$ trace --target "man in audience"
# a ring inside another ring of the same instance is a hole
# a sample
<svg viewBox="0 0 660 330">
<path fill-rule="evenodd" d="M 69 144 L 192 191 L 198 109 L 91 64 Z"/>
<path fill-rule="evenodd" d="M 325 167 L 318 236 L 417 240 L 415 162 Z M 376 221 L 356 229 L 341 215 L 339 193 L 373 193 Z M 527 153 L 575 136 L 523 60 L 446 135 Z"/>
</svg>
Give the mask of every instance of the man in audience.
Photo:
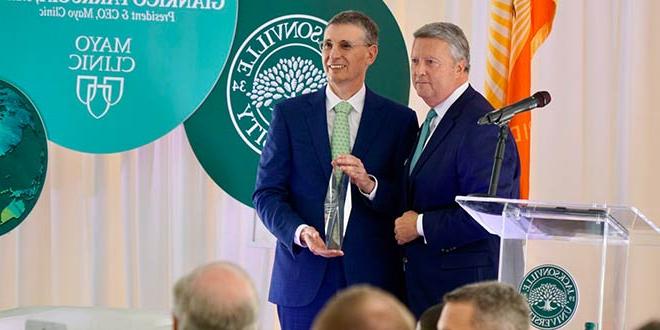
<svg viewBox="0 0 660 330">
<path fill-rule="evenodd" d="M 436 330 L 440 314 L 441 313 L 443 304 L 439 303 L 432 306 L 425 310 L 420 317 L 417 326 L 417 330 Z"/>
<path fill-rule="evenodd" d="M 467 285 L 448 293 L 444 297 L 444 305 L 437 326 L 437 330 L 528 330 L 530 323 L 528 305 L 523 296 L 516 291 L 512 286 L 497 282 L 491 281 Z"/>
<path fill-rule="evenodd" d="M 383 290 L 367 285 L 357 285 L 341 291 L 331 299 L 321 311 L 315 320 L 312 327 L 313 330 L 335 330 L 339 329 L 346 330 L 411 330 L 415 329 L 415 321 L 413 316 L 402 303 L 397 300 L 393 295 Z"/>
<path fill-rule="evenodd" d="M 660 321 L 656 320 L 652 320 L 654 321 L 650 321 L 642 326 L 643 327 L 638 328 L 638 330 L 660 330 Z"/>
<path fill-rule="evenodd" d="M 174 307 L 173 316 L 174 322 L 173 326 L 174 330 L 250 330 L 257 329 L 258 309 L 258 297 L 255 289 L 247 273 L 237 266 L 227 262 L 217 262 L 199 267 L 189 274 L 178 280 L 174 288 Z"/>
</svg>

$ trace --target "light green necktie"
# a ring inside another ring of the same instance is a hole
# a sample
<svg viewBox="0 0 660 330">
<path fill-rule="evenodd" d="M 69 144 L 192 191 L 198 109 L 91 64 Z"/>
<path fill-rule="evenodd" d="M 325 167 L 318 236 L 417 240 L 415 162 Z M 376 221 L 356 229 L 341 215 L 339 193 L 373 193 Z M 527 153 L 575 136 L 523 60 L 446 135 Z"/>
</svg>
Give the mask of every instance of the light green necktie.
<svg viewBox="0 0 660 330">
<path fill-rule="evenodd" d="M 333 160 L 342 154 L 350 154 L 350 134 L 348 118 L 349 113 L 353 109 L 350 103 L 343 101 L 334 106 L 335 116 L 331 140 L 331 154 Z"/>
<path fill-rule="evenodd" d="M 429 137 L 430 133 L 430 127 L 432 120 L 438 115 L 434 109 L 430 109 L 422 126 L 420 133 L 418 142 L 410 163 L 409 173 L 412 173 L 413 170 L 423 151 L 425 144 Z"/>
</svg>

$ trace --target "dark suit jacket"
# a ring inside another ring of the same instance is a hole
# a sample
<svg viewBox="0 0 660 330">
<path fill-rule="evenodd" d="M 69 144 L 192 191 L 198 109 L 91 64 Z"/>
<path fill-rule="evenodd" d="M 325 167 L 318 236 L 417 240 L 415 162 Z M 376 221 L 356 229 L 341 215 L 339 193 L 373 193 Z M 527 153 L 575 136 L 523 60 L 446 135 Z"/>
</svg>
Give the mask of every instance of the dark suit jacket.
<svg viewBox="0 0 660 330">
<path fill-rule="evenodd" d="M 253 199 L 255 207 L 264 224 L 277 239 L 275 259 L 271 281 L 269 300 L 279 305 L 295 307 L 309 304 L 319 289 L 328 260 L 312 254 L 308 249 L 297 246 L 294 242 L 294 232 L 299 225 L 306 224 L 315 227 L 323 236 L 324 228 L 323 205 L 331 171 L 331 156 L 325 102 L 325 87 L 319 91 L 283 101 L 275 107 L 266 143 L 261 156 Z M 352 184 L 352 208 L 343 245 L 343 261 L 347 284 L 368 283 L 385 289 L 397 295 L 402 296 L 403 276 L 401 260 L 393 234 L 393 223 L 397 210 L 395 201 L 400 199 L 401 179 L 405 160 L 414 141 L 418 125 L 415 113 L 406 107 L 379 96 L 367 89 L 364 107 L 352 154 L 361 159 L 367 171 L 378 179 L 378 186 L 374 201 L 370 201 Z"/>
<path fill-rule="evenodd" d="M 493 125 L 477 126 L 478 117 L 493 109 L 487 100 L 472 88 L 468 88 L 449 109 L 439 123 L 413 170 L 407 178 L 406 189 L 407 208 L 423 214 L 423 229 L 427 244 L 421 237 L 405 245 L 406 263 L 406 281 L 410 307 L 418 317 L 427 308 L 441 301 L 444 294 L 467 283 L 497 278 L 499 251 L 499 239 L 480 227 L 455 201 L 456 196 L 477 193 L 487 194 L 499 128 Z M 509 136 L 506 147 L 497 194 L 502 197 L 517 198 L 519 193 L 519 163 L 517 149 L 514 140 Z"/>
</svg>

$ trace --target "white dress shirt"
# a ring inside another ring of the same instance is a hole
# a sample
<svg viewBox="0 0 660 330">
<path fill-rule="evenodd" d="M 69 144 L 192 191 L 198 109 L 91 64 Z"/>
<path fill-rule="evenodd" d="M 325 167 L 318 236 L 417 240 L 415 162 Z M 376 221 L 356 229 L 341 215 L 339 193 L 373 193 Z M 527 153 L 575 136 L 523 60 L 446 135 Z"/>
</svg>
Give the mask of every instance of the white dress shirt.
<svg viewBox="0 0 660 330">
<path fill-rule="evenodd" d="M 461 85 L 448 97 L 442 102 L 428 111 L 435 111 L 438 115 L 431 121 L 430 128 L 430 132 L 429 137 L 425 143 L 424 149 L 428 143 L 431 139 L 440 121 L 449 109 L 455 102 L 467 89 L 470 83 L 466 81 L 465 83 Z M 416 225 L 417 231 L 420 236 L 424 237 L 424 242 L 426 243 L 426 239 L 424 236 L 423 223 L 423 214 L 419 214 L 417 218 Z"/>
<path fill-rule="evenodd" d="M 343 101 L 350 103 L 353 109 L 348 113 L 350 141 L 351 151 L 354 145 L 360 122 L 361 117 L 364 107 L 366 92 L 366 86 L 363 84 L 361 88 L 352 96 L 348 100 L 343 100 L 332 91 L 329 85 L 326 85 L 326 111 L 328 135 L 331 139 L 336 114 L 334 108 L 337 104 Z M 294 235 L 294 242 L 298 245 L 303 247 L 307 246 L 300 241 L 300 234 L 304 228 L 309 225 L 303 224 L 298 226 Z M 374 189 L 369 194 L 359 191 L 370 200 L 374 200 L 378 186 L 378 182 L 375 177 L 370 175 L 370 177 L 375 183 Z M 350 198 L 349 194 L 346 198 Z"/>
</svg>

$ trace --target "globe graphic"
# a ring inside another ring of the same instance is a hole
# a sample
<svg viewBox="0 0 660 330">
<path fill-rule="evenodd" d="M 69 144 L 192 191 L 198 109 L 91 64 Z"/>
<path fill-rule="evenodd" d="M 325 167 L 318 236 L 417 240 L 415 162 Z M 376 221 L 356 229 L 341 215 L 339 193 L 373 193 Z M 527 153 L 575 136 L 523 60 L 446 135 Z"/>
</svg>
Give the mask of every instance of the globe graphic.
<svg viewBox="0 0 660 330">
<path fill-rule="evenodd" d="M 36 203 L 44 184 L 47 165 L 47 147 L 46 136 L 41 119 L 35 108 L 25 95 L 15 87 L 6 82 L 0 80 L 0 235 L 7 233 L 17 226 L 25 219 Z"/>
</svg>

